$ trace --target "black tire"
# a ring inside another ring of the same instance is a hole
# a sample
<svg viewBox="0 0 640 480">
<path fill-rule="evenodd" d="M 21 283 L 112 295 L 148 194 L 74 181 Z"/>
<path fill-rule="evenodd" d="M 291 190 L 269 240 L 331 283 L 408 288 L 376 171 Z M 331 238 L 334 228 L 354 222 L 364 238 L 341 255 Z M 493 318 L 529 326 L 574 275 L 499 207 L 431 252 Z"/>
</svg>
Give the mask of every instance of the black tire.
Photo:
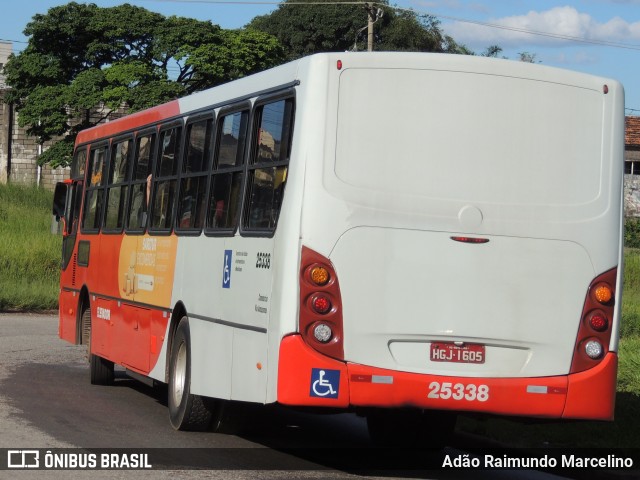
<svg viewBox="0 0 640 480">
<path fill-rule="evenodd" d="M 177 430 L 202 431 L 208 429 L 212 421 L 212 410 L 204 398 L 190 393 L 191 361 L 190 334 L 188 318 L 183 316 L 178 326 L 172 343 L 169 368 L 168 402 L 171 425 Z"/>
<path fill-rule="evenodd" d="M 374 409 L 366 414 L 368 429 L 371 441 L 376 445 L 387 447 L 415 447 L 431 449 L 440 449 L 445 447 L 450 439 L 455 427 L 457 415 L 450 412 L 410 409 L 391 410 L 383 409 Z"/>
<path fill-rule="evenodd" d="M 90 367 L 90 380 L 92 385 L 112 385 L 114 382 L 114 363 L 97 355 L 91 353 L 91 312 L 88 306 L 83 312 L 81 317 L 82 323 L 82 340 L 87 346 L 87 351 Z"/>
</svg>

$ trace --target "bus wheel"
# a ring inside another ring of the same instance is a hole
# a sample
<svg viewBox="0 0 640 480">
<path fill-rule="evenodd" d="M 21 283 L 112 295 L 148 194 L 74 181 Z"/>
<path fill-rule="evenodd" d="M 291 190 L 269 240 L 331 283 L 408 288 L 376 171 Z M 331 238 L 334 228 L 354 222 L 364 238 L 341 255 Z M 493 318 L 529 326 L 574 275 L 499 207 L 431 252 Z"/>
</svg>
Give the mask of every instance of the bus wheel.
<svg viewBox="0 0 640 480">
<path fill-rule="evenodd" d="M 399 446 L 406 447 L 415 447 L 433 449 L 440 449 L 446 446 L 455 427 L 457 415 L 449 412 L 409 409 L 392 410 L 384 409 L 373 409 L 366 414 L 369 434 L 372 442 L 378 446 L 393 447 Z"/>
<path fill-rule="evenodd" d="M 177 430 L 194 430 L 199 431 L 208 429 L 212 419 L 212 415 L 210 410 L 202 397 L 190 393 L 191 361 L 189 321 L 187 317 L 183 317 L 178 326 L 172 343 L 170 360 L 168 402 L 171 425 Z"/>
<path fill-rule="evenodd" d="M 89 358 L 90 370 L 90 380 L 92 385 L 109 385 L 113 384 L 114 378 L 114 363 L 97 355 L 91 354 L 91 313 L 90 308 L 87 307 L 83 312 L 82 317 L 82 327 L 83 343 L 86 343 L 87 347 L 87 354 Z"/>
</svg>

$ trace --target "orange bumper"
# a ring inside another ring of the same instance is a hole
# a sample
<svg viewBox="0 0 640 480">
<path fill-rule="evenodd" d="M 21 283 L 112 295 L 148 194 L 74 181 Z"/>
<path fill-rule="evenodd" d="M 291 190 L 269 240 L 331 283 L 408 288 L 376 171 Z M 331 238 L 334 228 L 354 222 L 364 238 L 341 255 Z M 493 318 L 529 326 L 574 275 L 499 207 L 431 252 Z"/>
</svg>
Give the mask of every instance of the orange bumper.
<svg viewBox="0 0 640 480">
<path fill-rule="evenodd" d="M 599 365 L 587 371 L 571 375 L 529 378 L 478 378 L 429 375 L 396 371 L 343 362 L 322 355 L 306 345 L 299 335 L 289 335 L 281 341 L 278 380 L 278 402 L 286 405 L 346 408 L 351 407 L 416 407 L 428 409 L 466 411 L 534 417 L 612 420 L 614 411 L 617 364 L 617 354 L 609 352 Z"/>
</svg>

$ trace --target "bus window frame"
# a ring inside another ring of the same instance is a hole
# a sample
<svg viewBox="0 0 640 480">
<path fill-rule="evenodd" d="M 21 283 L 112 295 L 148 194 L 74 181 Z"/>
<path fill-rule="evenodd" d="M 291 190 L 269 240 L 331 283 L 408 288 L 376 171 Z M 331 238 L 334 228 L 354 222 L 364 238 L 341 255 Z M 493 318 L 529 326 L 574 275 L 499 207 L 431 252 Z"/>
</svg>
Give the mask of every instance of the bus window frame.
<svg viewBox="0 0 640 480">
<path fill-rule="evenodd" d="M 247 155 L 245 165 L 245 174 L 243 190 L 243 200 L 239 230 L 241 237 L 258 237 L 273 238 L 277 229 L 285 199 L 284 190 L 283 197 L 274 227 L 259 229 L 247 227 L 250 203 L 250 172 L 267 166 L 277 168 L 283 166 L 287 167 L 287 177 L 289 177 L 290 164 L 292 156 L 291 152 L 293 144 L 297 106 L 296 88 L 289 88 L 280 92 L 259 96 L 254 102 L 249 121 L 250 129 L 247 148 Z M 267 164 L 257 164 L 256 160 L 258 148 L 257 139 L 260 118 L 257 114 L 258 109 L 266 105 L 282 101 L 291 100 L 293 104 L 291 113 L 289 139 L 289 154 L 287 159 Z"/>
<path fill-rule="evenodd" d="M 243 102 L 225 106 L 220 108 L 216 116 L 216 120 L 214 136 L 213 159 L 209 176 L 209 188 L 207 196 L 207 208 L 205 222 L 204 232 L 206 236 L 215 237 L 233 237 L 238 230 L 242 216 L 242 205 L 244 204 L 245 182 L 251 133 L 250 129 L 253 112 L 253 104 L 249 101 L 243 101 Z M 228 228 L 217 227 L 209 225 L 209 217 L 211 209 L 211 197 L 215 176 L 221 174 L 229 173 L 233 174 L 240 173 L 242 176 L 240 183 L 240 189 L 236 203 L 237 214 L 232 227 Z M 221 140 L 220 132 L 224 118 L 237 113 L 241 113 L 247 112 L 247 121 L 245 129 L 245 144 L 242 148 L 242 160 L 241 165 L 232 167 L 225 167 L 220 171 L 218 167 L 220 142 Z"/>
<path fill-rule="evenodd" d="M 182 165 L 182 161 L 185 138 L 185 117 L 180 117 L 158 125 L 158 130 L 154 154 L 151 187 L 151 195 L 149 201 L 149 206 L 146 230 L 150 235 L 165 236 L 169 236 L 174 232 L 178 186 Z M 166 215 L 169 219 L 170 223 L 169 227 L 153 227 L 152 223 L 157 191 L 157 187 L 160 181 L 165 182 L 175 182 L 175 189 L 174 198 Z M 162 150 L 161 145 L 164 133 L 173 129 L 179 129 L 179 133 L 178 137 L 180 142 L 177 153 L 177 159 L 175 159 L 175 173 L 171 175 L 161 177 L 157 174 L 161 163 L 161 154 Z"/>
<path fill-rule="evenodd" d="M 70 179 L 75 182 L 76 181 L 81 181 L 85 180 L 88 160 L 89 158 L 90 143 L 86 143 L 76 147 L 74 150 L 70 167 Z M 85 159 L 81 169 L 80 164 L 76 162 L 76 156 L 83 148 L 85 152 Z"/>
<path fill-rule="evenodd" d="M 151 205 L 151 195 L 153 191 L 152 182 L 153 184 L 153 174 L 155 167 L 155 160 L 158 143 L 160 125 L 156 124 L 144 128 L 136 132 L 133 138 L 133 157 L 131 161 L 131 165 L 130 180 L 128 184 L 129 191 L 127 200 L 124 231 L 125 235 L 143 235 L 147 232 L 148 226 L 149 209 Z M 142 228 L 133 228 L 129 227 L 129 223 L 131 211 L 131 204 L 133 200 L 132 189 L 134 185 L 145 184 L 149 183 L 150 190 L 146 213 L 147 217 Z M 134 167 L 138 159 L 137 156 L 138 142 L 141 137 L 153 137 L 149 159 L 151 180 L 142 180 L 134 179 Z"/>
<path fill-rule="evenodd" d="M 103 222 L 104 214 L 104 199 L 106 182 L 104 181 L 105 175 L 105 171 L 108 172 L 110 160 L 111 140 L 107 138 L 88 145 L 89 149 L 85 171 L 85 181 L 83 191 L 83 197 L 79 221 L 80 223 L 80 232 L 83 234 L 89 234 L 94 235 L 100 233 Z M 96 227 L 85 227 L 85 221 L 87 202 L 87 198 L 90 192 L 99 192 L 102 191 L 102 202 L 100 210 L 98 213 L 99 218 L 94 218 L 94 224 L 99 225 Z M 101 148 L 105 148 L 106 152 L 102 168 L 102 176 L 103 180 L 100 185 L 92 188 L 90 176 L 93 168 L 92 159 L 93 152 Z"/>
<path fill-rule="evenodd" d="M 109 158 L 107 172 L 107 181 L 105 185 L 105 194 L 103 206 L 104 211 L 103 215 L 101 232 L 107 234 L 122 234 L 127 221 L 128 212 L 127 208 L 129 203 L 128 197 L 130 189 L 132 167 L 134 158 L 133 153 L 135 150 L 135 136 L 130 132 L 109 139 Z M 125 188 L 125 203 L 121 227 L 111 228 L 107 228 L 106 224 L 109 202 L 109 193 L 116 188 Z M 113 185 L 111 181 L 113 158 L 113 149 L 116 145 L 129 140 L 130 144 L 128 153 L 127 168 L 124 181 Z"/>
<path fill-rule="evenodd" d="M 181 236 L 199 236 L 205 228 L 207 219 L 208 209 L 208 201 L 211 185 L 211 174 L 215 158 L 215 150 L 217 143 L 216 137 L 218 116 L 213 108 L 209 110 L 200 112 L 185 118 L 183 129 L 176 192 L 176 198 L 173 224 L 176 235 Z M 180 227 L 180 223 L 178 217 L 180 210 L 180 206 L 182 191 L 182 180 L 188 178 L 199 178 L 204 177 L 205 181 L 203 221 L 201 227 Z M 186 173 L 183 171 L 186 163 L 188 133 L 190 126 L 196 123 L 210 120 L 212 130 L 209 142 L 209 147 L 207 164 L 207 168 L 198 172 Z"/>
</svg>

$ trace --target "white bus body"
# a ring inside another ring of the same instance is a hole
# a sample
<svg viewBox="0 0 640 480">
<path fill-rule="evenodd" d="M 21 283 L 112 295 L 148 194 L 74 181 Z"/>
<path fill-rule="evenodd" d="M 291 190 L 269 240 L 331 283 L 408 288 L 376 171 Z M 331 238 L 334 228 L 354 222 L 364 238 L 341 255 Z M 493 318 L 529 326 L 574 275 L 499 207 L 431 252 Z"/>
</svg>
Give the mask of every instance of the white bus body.
<svg viewBox="0 0 640 480">
<path fill-rule="evenodd" d="M 295 118 L 284 200 L 273 235 L 178 236 L 170 310 L 184 309 L 190 330 L 190 394 L 251 402 L 343 408 L 415 408 L 565 418 L 613 418 L 622 279 L 622 205 L 624 93 L 617 81 L 531 64 L 466 56 L 408 53 L 338 53 L 316 55 L 179 100 L 181 116 L 235 99 L 255 99 L 284 85 L 295 96 Z M 313 330 L 325 318 L 308 307 L 318 290 L 331 300 L 330 350 L 313 338 Z M 144 374 L 168 382 L 172 335 L 179 319 L 171 318 L 162 339 L 157 362 Z M 332 287 L 305 285 L 306 265 L 327 263 Z M 589 300 L 593 288 L 605 282 L 614 297 L 595 308 Z M 589 331 L 587 315 L 595 309 L 606 317 L 606 332 Z M 581 358 L 587 339 L 599 340 L 602 351 L 597 358 Z"/>
</svg>

